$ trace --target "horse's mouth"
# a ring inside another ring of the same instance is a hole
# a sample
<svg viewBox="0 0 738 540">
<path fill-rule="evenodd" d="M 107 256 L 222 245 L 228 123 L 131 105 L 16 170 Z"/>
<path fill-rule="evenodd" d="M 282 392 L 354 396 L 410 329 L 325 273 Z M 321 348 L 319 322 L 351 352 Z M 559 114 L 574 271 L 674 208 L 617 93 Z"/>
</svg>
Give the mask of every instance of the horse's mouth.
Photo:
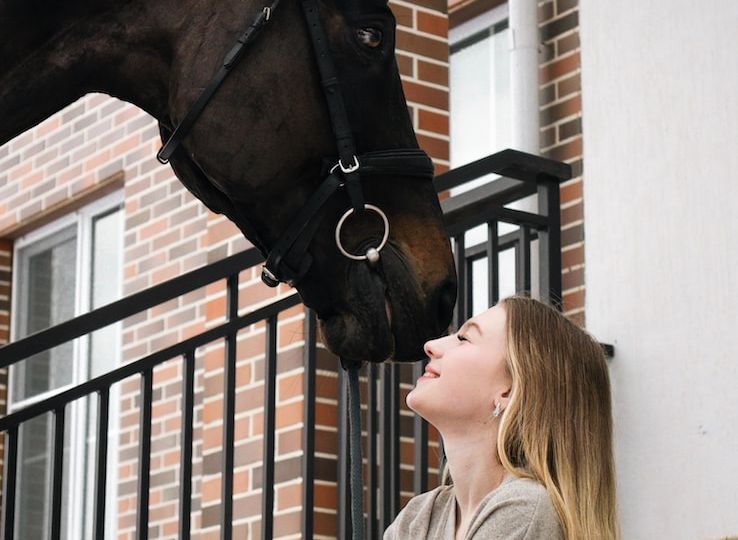
<svg viewBox="0 0 738 540">
<path fill-rule="evenodd" d="M 391 357 L 395 350 L 395 333 L 393 329 L 393 306 L 388 294 L 388 289 L 381 276 L 377 273 L 368 269 L 358 268 L 353 277 L 355 289 L 358 293 L 354 298 L 349 309 L 338 311 L 321 320 L 322 334 L 329 349 L 339 356 L 347 360 L 377 362 L 381 362 Z"/>
</svg>

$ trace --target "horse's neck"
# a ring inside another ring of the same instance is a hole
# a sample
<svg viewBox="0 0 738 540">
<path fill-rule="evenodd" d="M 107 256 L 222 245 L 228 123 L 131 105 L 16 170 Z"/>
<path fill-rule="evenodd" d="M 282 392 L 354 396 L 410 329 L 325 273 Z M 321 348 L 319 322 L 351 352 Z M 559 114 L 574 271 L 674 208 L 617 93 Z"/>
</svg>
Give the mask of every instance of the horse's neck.
<svg viewBox="0 0 738 540">
<path fill-rule="evenodd" d="M 0 79 L 0 145 L 43 120 L 88 92 L 99 91 L 120 97 L 159 117 L 166 108 L 170 49 L 164 29 L 158 30 L 151 20 L 146 20 L 147 13 L 131 4 L 121 3 L 121 8 L 108 10 L 103 14 L 79 15 L 76 20 L 67 15 L 55 14 L 60 20 L 48 21 L 42 33 L 29 34 L 23 39 L 24 28 L 17 28 L 24 18 L 0 16 L 0 35 L 9 36 L 2 47 Z"/>
</svg>

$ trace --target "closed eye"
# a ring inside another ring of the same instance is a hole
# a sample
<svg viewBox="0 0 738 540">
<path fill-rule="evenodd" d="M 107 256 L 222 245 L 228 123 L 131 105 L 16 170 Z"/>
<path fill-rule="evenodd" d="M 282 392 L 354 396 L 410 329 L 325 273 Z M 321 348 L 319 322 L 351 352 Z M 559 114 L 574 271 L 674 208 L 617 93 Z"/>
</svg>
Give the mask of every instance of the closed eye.
<svg viewBox="0 0 738 540">
<path fill-rule="evenodd" d="M 462 334 L 457 334 L 457 338 L 458 340 L 463 342 L 464 341 L 469 341 L 466 337 L 461 335 Z"/>
</svg>

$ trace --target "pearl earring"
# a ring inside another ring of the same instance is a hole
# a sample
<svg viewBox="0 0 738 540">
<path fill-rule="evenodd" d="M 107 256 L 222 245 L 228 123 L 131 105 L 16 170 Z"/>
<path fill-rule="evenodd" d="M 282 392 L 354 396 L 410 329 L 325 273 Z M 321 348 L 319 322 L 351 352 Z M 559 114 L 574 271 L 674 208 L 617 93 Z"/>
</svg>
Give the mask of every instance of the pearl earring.
<svg viewBox="0 0 738 540">
<path fill-rule="evenodd" d="M 498 402 L 496 402 L 494 411 L 493 411 L 492 415 L 496 418 L 500 415 L 501 412 L 500 407 L 500 403 Z"/>
</svg>

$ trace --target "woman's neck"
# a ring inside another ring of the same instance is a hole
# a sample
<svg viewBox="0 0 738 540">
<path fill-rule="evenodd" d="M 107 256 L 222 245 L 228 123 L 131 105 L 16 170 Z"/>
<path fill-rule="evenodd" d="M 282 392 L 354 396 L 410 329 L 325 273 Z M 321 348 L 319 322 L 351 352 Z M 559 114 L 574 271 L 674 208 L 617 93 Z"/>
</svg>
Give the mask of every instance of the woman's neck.
<svg viewBox="0 0 738 540">
<path fill-rule="evenodd" d="M 457 518 L 456 527 L 462 526 L 464 530 L 468 527 L 469 521 L 482 499 L 502 482 L 505 475 L 505 470 L 497 458 L 496 447 L 496 429 L 488 429 L 476 430 L 465 433 L 442 433 L 444 449 L 454 486 L 454 491 L 457 503 Z"/>
</svg>

